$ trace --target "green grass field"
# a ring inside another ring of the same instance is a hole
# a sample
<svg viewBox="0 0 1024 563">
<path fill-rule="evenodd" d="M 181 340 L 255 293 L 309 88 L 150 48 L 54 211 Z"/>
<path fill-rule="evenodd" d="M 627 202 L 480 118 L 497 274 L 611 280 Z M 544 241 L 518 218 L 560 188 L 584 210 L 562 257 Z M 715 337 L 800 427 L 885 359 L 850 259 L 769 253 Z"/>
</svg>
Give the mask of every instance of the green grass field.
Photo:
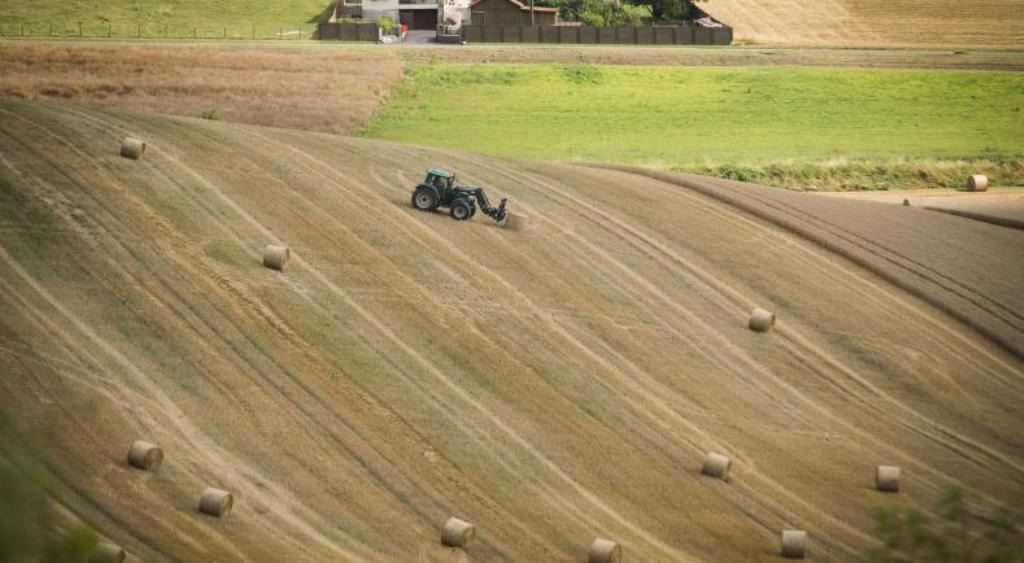
<svg viewBox="0 0 1024 563">
<path fill-rule="evenodd" d="M 0 0 L 0 25 L 6 25 L 8 33 L 16 32 L 15 26 L 24 23 L 34 26 L 55 22 L 61 31 L 75 27 L 79 21 L 85 26 L 87 35 L 104 26 L 111 25 L 115 27 L 115 33 L 140 24 L 151 26 L 151 34 L 161 30 L 165 25 L 181 29 L 197 27 L 201 29 L 230 27 L 234 29 L 292 27 L 312 24 L 323 15 L 331 3 L 327 0 L 219 0 L 214 3 L 203 0 L 133 0 L 126 2 L 116 2 L 109 0 L 78 0 L 67 2 L 42 2 L 35 0 Z"/>
<path fill-rule="evenodd" d="M 867 189 L 944 184 L 947 176 L 959 186 L 964 169 L 986 169 L 1003 184 L 1021 181 L 1024 140 L 1024 75 L 1014 73 L 783 68 L 717 68 L 520 65 L 468 65 L 430 64 L 414 69 L 383 110 L 361 131 L 364 136 L 457 148 L 505 156 L 548 159 L 614 161 L 645 164 L 776 184 L 796 183 L 803 188 Z"/>
</svg>

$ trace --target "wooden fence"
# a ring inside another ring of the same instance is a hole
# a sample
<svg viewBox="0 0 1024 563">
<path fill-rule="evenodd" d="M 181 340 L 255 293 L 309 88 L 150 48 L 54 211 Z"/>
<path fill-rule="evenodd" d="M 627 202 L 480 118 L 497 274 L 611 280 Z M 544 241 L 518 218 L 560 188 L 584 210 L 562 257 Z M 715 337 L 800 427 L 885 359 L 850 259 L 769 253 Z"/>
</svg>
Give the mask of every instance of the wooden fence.
<svg viewBox="0 0 1024 563">
<path fill-rule="evenodd" d="M 733 32 L 731 27 L 712 28 L 684 25 L 672 26 L 613 27 L 567 26 L 464 25 L 462 29 L 462 39 L 468 43 L 491 42 L 583 44 L 686 45 L 728 45 L 732 43 Z"/>
<path fill-rule="evenodd" d="M 377 24 L 336 23 L 321 23 L 318 27 L 318 31 L 317 38 L 322 39 L 349 41 L 371 41 L 376 42 L 379 38 L 378 28 Z"/>
</svg>

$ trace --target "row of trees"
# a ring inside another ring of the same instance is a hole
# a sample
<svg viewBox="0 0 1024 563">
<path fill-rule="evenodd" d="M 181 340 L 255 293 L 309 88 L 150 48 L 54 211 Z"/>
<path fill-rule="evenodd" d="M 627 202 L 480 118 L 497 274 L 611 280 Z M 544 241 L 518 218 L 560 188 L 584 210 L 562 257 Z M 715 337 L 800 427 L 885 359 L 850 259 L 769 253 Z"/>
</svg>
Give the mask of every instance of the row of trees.
<svg viewBox="0 0 1024 563">
<path fill-rule="evenodd" d="M 559 8 L 559 16 L 564 21 L 580 21 L 587 25 L 600 26 L 619 26 L 640 25 L 650 21 L 656 23 L 677 23 L 689 18 L 693 10 L 695 0 L 535 0 L 535 4 Z"/>
</svg>

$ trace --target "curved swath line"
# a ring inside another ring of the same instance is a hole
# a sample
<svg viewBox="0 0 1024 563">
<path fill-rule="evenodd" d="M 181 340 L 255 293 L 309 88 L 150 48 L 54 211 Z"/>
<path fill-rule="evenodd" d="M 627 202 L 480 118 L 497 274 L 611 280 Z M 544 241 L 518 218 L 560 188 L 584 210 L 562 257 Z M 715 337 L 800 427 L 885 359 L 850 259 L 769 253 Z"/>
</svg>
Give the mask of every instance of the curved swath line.
<svg viewBox="0 0 1024 563">
<path fill-rule="evenodd" d="M 816 512 L 827 520 L 834 522 L 838 527 L 846 530 L 856 536 L 867 538 L 861 531 L 851 527 L 844 522 L 805 501 L 800 497 L 796 495 L 780 484 L 755 469 L 751 468 L 752 473 L 762 480 L 769 486 L 798 503 L 805 506 L 812 512 Z M 784 382 L 781 382 L 783 386 L 809 404 L 815 409 L 827 415 L 827 410 L 821 407 L 806 397 Z M 477 163 L 477 165 L 494 171 L 499 174 L 513 177 L 506 173 L 499 170 L 492 165 L 485 165 L 464 154 L 457 155 L 451 154 L 454 156 Z M 579 242 L 584 245 L 588 246 L 593 252 L 597 248 L 580 237 Z M 619 262 L 619 267 L 627 273 L 631 270 L 627 267 Z M 760 502 L 768 504 L 773 502 L 762 496 Z M 675 307 L 679 307 L 668 299 L 668 305 Z M 732 345 L 726 341 L 725 343 L 726 347 L 732 347 Z M 688 426 L 693 424 L 683 419 Z M 614 261 L 609 255 L 608 259 Z M 686 314 L 686 310 L 680 311 Z M 719 439 L 715 441 L 722 443 Z M 536 178 L 530 178 L 529 179 L 536 180 Z M 669 407 L 669 412 L 672 412 Z"/>
<path fill-rule="evenodd" d="M 283 147 L 287 148 L 296 152 L 301 155 L 313 160 L 319 163 L 325 167 L 328 165 L 303 152 L 273 140 L 269 140 Z M 566 506 L 573 506 L 566 498 L 562 505 L 554 505 L 556 509 L 564 512 Z M 552 491 L 547 494 L 551 497 L 563 499 L 565 498 L 557 494 Z M 579 519 L 589 520 L 589 517 L 581 512 L 578 518 Z M 438 396 L 437 399 L 436 404 L 440 404 L 444 399 Z M 426 230 L 426 232 L 432 236 L 438 236 L 432 231 Z M 426 390 L 421 388 L 421 392 L 424 394 L 431 394 Z M 476 442 L 479 444 L 486 449 L 482 442 Z M 420 240 L 414 237 L 410 240 Z M 345 229 L 344 225 L 339 225 L 344 229 Z M 256 136 L 263 137 L 257 133 Z M 404 230 L 400 225 L 398 228 Z M 326 179 L 328 177 L 320 175 Z M 495 453 L 496 458 L 497 460 L 497 453 Z M 508 468 L 507 464 L 505 468 Z M 488 339 L 489 343 L 491 341 Z"/>
<path fill-rule="evenodd" d="M 326 546 L 331 550 L 343 554 L 350 559 L 356 559 L 355 555 L 338 547 L 329 540 L 321 535 L 313 528 L 304 523 L 296 525 L 296 528 L 302 531 L 318 542 Z M 12 113 L 10 114 L 32 125 L 57 139 L 61 143 L 65 145 L 74 152 L 79 154 L 84 158 L 88 159 L 89 157 L 64 139 L 52 133 L 46 128 L 41 125 L 21 116 Z M 176 408 L 172 411 L 164 411 L 175 413 L 174 421 L 180 426 L 183 420 L 187 423 L 187 418 Z M 281 498 L 291 499 L 284 505 L 293 506 L 302 506 L 290 495 L 283 495 L 278 490 L 277 495 Z M 297 519 L 289 513 L 277 512 L 276 514 L 282 515 L 285 521 L 294 524 L 302 521 Z M 233 467 L 240 467 L 246 465 L 236 460 L 232 460 L 227 472 L 240 476 Z M 196 447 L 196 451 L 213 451 L 217 452 L 219 456 L 225 457 L 224 451 L 203 445 L 208 449 L 206 450 Z M 125 277 L 134 279 L 132 276 L 122 269 L 115 263 L 109 266 L 120 270 Z M 294 539 L 286 538 L 287 541 L 294 543 L 296 548 L 303 549 L 302 543 L 296 543 Z M 273 481 L 257 474 L 260 480 L 266 483 L 273 483 Z M 170 399 L 164 395 L 160 394 L 157 398 L 171 402 Z M 349 540 L 357 544 L 358 547 L 365 550 L 369 548 L 360 545 L 349 537 Z M 130 371 L 136 371 L 141 372 L 133 363 Z M 121 356 L 115 357 L 119 362 L 127 357 Z M 197 430 L 195 434 L 204 438 L 206 435 L 199 434 Z M 247 482 L 247 479 L 239 479 L 238 482 Z M 147 379 L 146 383 L 154 385 L 152 381 Z M 221 467 L 222 472 L 225 465 L 222 460 Z M 265 494 L 267 490 L 263 489 L 260 494 Z M 196 445 L 195 441 L 189 438 L 189 441 Z M 187 424 L 190 428 L 195 428 L 191 424 Z M 107 211 L 108 215 L 115 216 L 108 211 Z M 4 110 L 0 110 L 5 113 L 11 113 Z M 162 402 L 162 406 L 167 407 Z M 97 202 L 101 207 L 103 205 Z M 92 334 L 89 336 L 96 336 Z"/>
<path fill-rule="evenodd" d="M 814 353 L 827 364 L 845 373 L 848 377 L 878 396 L 888 400 L 924 422 L 933 426 L 943 434 L 971 446 L 992 457 L 1019 469 L 1024 469 L 1005 454 L 975 443 L 920 414 L 915 410 L 885 393 L 844 365 L 820 348 L 814 345 L 793 328 L 787 327 L 786 331 L 780 331 L 793 338 L 805 349 Z M 749 307 L 753 305 L 732 288 L 699 272 L 697 268 L 668 248 L 618 219 L 577 198 L 568 195 L 547 183 L 548 189 L 569 199 L 578 205 L 586 208 L 629 232 L 664 254 L 672 261 L 681 265 L 703 281 L 708 287 L 713 286 L 718 289 L 720 295 L 731 294 L 735 300 Z M 966 458 L 973 459 L 972 455 Z"/>
<path fill-rule="evenodd" d="M 384 456 L 378 452 L 376 450 L 373 446 L 369 444 L 364 440 L 363 441 L 364 445 L 366 445 L 379 456 L 383 459 L 389 461 L 386 456 Z M 419 511 L 413 507 L 414 511 L 422 518 L 425 520 L 423 521 L 429 521 L 429 519 L 426 515 L 419 513 Z M 242 246 L 248 248 L 249 245 L 242 244 L 239 239 L 236 238 L 238 237 L 234 237 L 241 245 Z M 433 500 L 433 496 L 426 494 L 423 496 L 430 500 Z M 386 485 L 382 485 L 386 490 L 392 491 L 392 489 Z M 403 502 L 399 495 L 396 494 L 396 498 L 399 502 Z M 300 405 L 296 405 L 296 409 L 297 408 L 302 412 L 304 411 L 303 410 Z M 359 433 L 353 431 L 354 434 L 361 439 L 363 438 L 358 434 Z M 258 258 L 258 255 L 254 254 L 255 253 L 250 252 L 250 256 L 251 255 Z M 326 434 L 330 436 L 331 434 L 332 433 L 326 431 L 326 429 L 324 429 Z M 166 175 L 160 174 L 164 177 L 170 179 Z M 144 207 L 146 206 L 140 202 L 138 203 Z M 342 424 L 348 424 L 344 421 L 342 421 Z M 326 309 L 322 307 L 320 308 L 326 311 Z M 219 227 L 224 228 L 223 226 L 218 225 Z M 351 456 L 354 458 L 357 456 Z M 431 522 L 430 520 L 431 524 L 432 526 L 432 520 Z M 344 447 L 344 444 L 341 445 Z M 172 179 L 172 183 L 174 183 Z M 371 470 L 371 474 L 373 473 Z M 435 500 L 435 504 L 437 504 L 436 502 Z M 305 294 L 304 297 L 306 297 Z"/>
<path fill-rule="evenodd" d="M 553 186 L 525 173 L 515 172 L 502 172 L 491 166 L 492 169 L 499 173 L 502 173 L 511 178 L 515 178 L 516 176 L 520 176 L 525 179 L 535 182 L 546 187 L 548 191 L 552 191 L 557 192 L 570 199 L 575 201 L 579 201 L 580 205 L 588 206 L 590 205 L 579 200 L 575 200 L 571 196 L 567 196 L 562 192 Z M 831 363 L 836 367 L 841 370 L 854 380 L 861 384 L 862 386 L 874 389 L 874 387 L 870 383 L 865 381 L 861 383 L 861 378 L 844 366 L 838 363 L 829 356 L 826 355 L 820 358 L 827 363 Z M 943 427 L 932 422 L 915 411 L 902 403 L 893 399 L 887 395 L 883 395 L 898 406 L 901 406 L 910 413 L 915 415 L 923 420 L 927 423 L 930 423 L 935 426 L 945 434 L 950 435 L 950 432 Z M 1008 459 L 1003 459 L 1004 455 L 997 452 L 994 454 L 988 451 L 988 449 L 983 446 L 979 446 L 974 444 L 967 444 L 969 445 L 973 445 L 989 455 L 998 459 L 1000 459 L 1009 465 L 1017 467 L 1016 463 Z M 864 432 L 837 418 L 829 414 L 829 417 L 841 422 L 845 425 L 858 432 L 859 434 Z M 669 255 L 673 257 L 677 262 L 683 259 L 680 257 L 676 257 L 669 249 L 668 251 Z M 939 443 L 944 445 L 947 447 L 951 447 L 951 445 L 933 437 L 931 439 L 936 439 Z M 713 279 L 709 282 L 705 280 L 705 284 L 718 285 L 717 281 Z M 823 355 L 823 352 L 816 348 L 811 350 Z M 735 297 L 743 302 L 748 302 L 741 296 Z M 602 212 L 598 210 L 593 210 L 600 215 L 606 216 L 608 214 L 602 214 Z M 952 437 L 960 439 L 964 439 L 954 433 Z M 608 216 L 609 221 L 617 222 L 617 220 Z M 727 292 L 736 292 L 730 288 L 726 287 Z M 973 456 L 964 456 L 968 459 L 974 460 Z M 901 455 L 907 456 L 908 459 L 915 459 L 904 454 L 901 451 Z M 804 396 L 794 389 L 793 391 L 802 397 Z M 927 433 L 917 430 L 924 435 L 930 437 Z M 943 475 L 940 473 L 932 470 L 930 470 L 938 475 Z M 660 246 L 653 242 L 649 242 L 654 246 Z M 668 302 L 669 306 L 674 306 L 674 303 Z M 616 169 L 609 165 L 608 169 Z M 471 158 L 463 156 L 471 161 Z M 686 264 L 685 259 L 681 263 Z M 915 460 L 915 463 L 921 463 Z M 810 404 L 815 405 L 812 401 Z M 726 343 L 727 347 L 730 344 Z M 785 384 L 785 383 L 780 381 L 780 383 Z M 641 234 L 641 238 L 644 238 Z M 750 307 L 750 304 L 746 305 Z M 802 341 L 806 343 L 806 340 Z"/>
<path fill-rule="evenodd" d="M 906 292 L 916 297 L 958 320 L 1019 358 L 1024 358 L 1024 348 L 1008 340 L 960 312 L 958 308 L 947 305 L 936 299 L 926 292 L 873 264 L 868 260 L 833 243 L 788 220 L 773 216 L 735 198 L 708 187 L 667 174 L 623 165 L 596 165 L 592 164 L 588 166 L 642 175 L 693 190 L 738 208 L 818 245 L 847 259 Z M 919 273 L 907 269 L 902 265 L 894 263 L 898 268 L 920 277 Z"/>
<path fill-rule="evenodd" d="M 134 395 L 125 386 L 113 380 L 102 377 L 99 373 L 103 363 L 90 354 L 89 349 L 79 345 L 62 329 L 24 298 L 23 294 L 7 282 L 0 278 L 0 287 L 4 290 L 0 296 L 13 296 L 16 301 L 8 301 L 11 305 L 20 310 L 27 320 L 39 329 L 58 340 L 63 341 L 62 351 L 79 359 L 79 363 L 72 365 L 66 370 L 56 370 L 44 360 L 37 360 L 42 366 L 62 375 L 78 384 L 87 385 L 117 405 L 124 407 L 124 414 L 135 419 L 139 423 L 145 425 L 134 409 L 130 408 L 127 402 L 118 399 L 107 390 L 102 388 L 99 383 L 109 387 L 120 387 L 124 392 L 124 396 Z M 100 513 L 129 534 L 133 540 L 149 548 L 155 552 L 159 551 L 150 539 L 132 531 L 129 523 L 100 505 L 85 491 L 78 488 L 72 483 L 63 483 L 94 510 Z M 182 535 L 179 539 L 198 552 L 208 552 L 208 548 L 195 538 L 188 535 Z M 205 534 L 204 538 L 208 537 L 235 553 L 241 554 L 236 547 L 219 534 Z M 165 529 L 175 529 L 167 520 L 151 513 L 149 517 L 159 521 Z M 84 434 L 88 434 L 88 427 L 80 423 L 75 424 Z M 75 415 L 62 405 L 62 409 L 72 420 Z M 70 374 L 74 371 L 85 371 L 79 378 Z M 135 401 L 143 402 L 147 397 L 135 395 Z M 98 369 L 83 368 L 83 363 Z M 102 444 L 101 440 L 93 438 L 93 443 Z M 98 382 L 89 381 L 90 377 Z"/>
<path fill-rule="evenodd" d="M 651 248 L 671 258 L 672 262 L 681 263 L 689 272 L 694 272 L 696 276 L 706 283 L 711 279 L 713 284 L 724 288 L 736 298 L 740 305 L 749 307 L 753 304 L 745 302 L 740 294 L 727 285 L 719 282 L 709 274 L 703 273 L 703 269 L 691 264 L 673 251 L 654 239 L 637 231 L 634 227 L 630 232 L 636 236 L 630 237 L 622 237 L 626 243 L 647 254 L 651 252 L 645 250 L 642 243 L 646 242 Z M 977 403 L 976 399 L 967 394 L 953 379 L 947 376 L 946 380 L 949 385 L 959 391 L 966 400 Z M 769 229 L 762 227 L 755 227 L 761 229 L 761 233 L 774 233 Z M 695 196 L 684 195 L 684 198 L 696 201 Z M 664 265 L 669 268 L 674 269 L 672 265 L 659 260 Z M 675 194 L 686 194 L 676 189 Z M 755 224 L 750 222 L 751 226 Z M 622 227 L 627 229 L 631 227 Z M 702 201 L 710 201 L 706 199 Z"/>
<path fill-rule="evenodd" d="M 298 292 L 302 297 L 322 310 L 327 311 L 327 308 L 311 299 L 307 292 L 302 291 L 301 289 L 294 286 L 290 286 Z M 435 397 L 435 405 L 441 405 L 446 401 L 441 397 Z M 425 395 L 431 395 L 431 392 L 425 389 L 421 389 L 421 392 Z M 475 442 L 483 448 L 487 448 L 482 442 L 477 441 Z M 257 257 L 259 256 L 250 252 L 250 255 Z M 396 366 L 393 366 L 397 370 L 401 369 Z M 542 540 L 538 543 L 547 543 Z M 241 241 L 238 238 L 233 236 L 236 240 Z M 561 509 L 561 507 L 556 505 L 556 508 Z M 184 166 L 179 163 L 178 162 L 179 167 Z M 86 118 L 91 116 L 82 116 Z M 554 497 L 558 495 L 550 495 Z M 156 166 L 151 164 L 150 164 L 150 166 Z M 507 464 L 505 468 L 508 468 Z M 514 518 L 510 519 L 514 521 Z M 527 533 L 531 533 L 528 530 Z M 473 439 L 476 440 L 475 436 Z"/>
<path fill-rule="evenodd" d="M 751 191 L 749 198 L 781 213 L 791 213 L 802 217 L 809 223 L 818 223 L 820 229 L 832 231 L 837 237 L 854 245 L 875 256 L 915 274 L 927 280 L 972 304 L 1012 327 L 1020 330 L 1019 324 L 1005 318 L 992 308 L 1001 309 L 1019 321 L 1024 320 L 1024 315 L 983 294 L 976 291 L 953 278 L 902 254 L 861 236 L 845 228 L 817 217 L 803 210 L 761 197 L 755 192 Z M 886 257 L 884 253 L 890 254 L 947 283 L 940 283 L 912 268 L 901 264 L 895 259 Z M 978 301 L 986 301 L 995 307 L 991 308 Z M 844 233 L 849 236 L 844 236 L 838 233 Z"/>
<path fill-rule="evenodd" d="M 751 231 L 757 230 L 761 236 L 769 236 L 783 243 L 775 247 L 786 246 L 786 252 L 802 263 L 835 280 L 854 280 L 861 284 L 872 285 L 866 280 L 852 276 L 852 270 L 838 262 L 829 264 L 835 269 L 851 275 L 841 276 L 825 267 L 814 256 L 807 247 L 790 245 L 791 240 L 800 240 L 797 236 L 789 234 L 789 240 L 776 230 L 768 229 L 749 218 L 740 211 L 733 211 L 731 207 L 723 206 L 723 212 L 708 211 L 737 226 L 744 226 Z M 979 346 L 976 342 L 968 340 L 960 333 L 952 330 L 948 325 L 922 312 L 905 301 L 888 292 L 867 291 L 859 287 L 850 287 L 858 292 L 859 298 L 868 300 L 883 308 L 888 304 L 899 306 L 903 311 L 912 314 L 932 328 L 940 330 L 947 336 L 955 339 L 975 352 L 984 356 L 1013 375 L 1019 374 L 1016 370 L 991 353 L 988 347 Z M 658 187 L 665 194 L 695 202 L 710 201 L 705 197 L 693 194 L 685 190 L 671 189 L 661 182 L 649 178 L 653 186 Z M 985 364 L 983 367 L 988 374 L 1001 380 L 1010 388 L 1004 374 Z M 942 343 L 941 340 L 932 335 L 931 331 L 924 331 L 922 337 L 931 342 Z"/>
<path fill-rule="evenodd" d="M 536 313 L 547 320 L 551 323 L 551 319 L 531 302 L 526 296 L 521 294 L 517 289 L 502 278 L 488 269 L 482 268 L 501 283 L 506 286 L 506 288 L 520 296 Z M 289 149 L 309 159 L 326 168 L 330 168 L 323 162 L 309 154 L 284 144 L 278 141 L 270 140 L 281 146 Z M 425 234 L 438 240 L 443 241 L 435 232 L 423 226 L 420 230 Z M 463 260 L 473 263 L 464 253 L 456 248 L 451 248 L 449 253 L 461 256 Z M 581 349 L 586 351 L 586 347 L 576 342 L 567 333 L 562 335 L 567 337 Z M 372 192 L 366 192 L 372 195 L 379 195 Z M 413 236 L 414 240 L 419 240 L 419 239 Z M 617 519 L 622 518 L 614 515 Z M 554 324 L 550 325 L 554 328 Z"/>
<path fill-rule="evenodd" d="M 609 364 L 602 358 L 595 356 L 595 360 L 599 361 L 606 366 L 606 370 L 612 373 L 617 373 L 617 369 Z M 309 156 L 301 151 L 296 150 L 298 154 L 305 156 L 319 164 L 324 165 L 324 163 L 313 158 Z M 578 342 L 574 344 L 577 344 L 580 348 L 582 350 L 592 356 L 592 352 L 584 346 L 580 345 Z M 539 308 L 537 309 L 538 313 L 545 317 L 549 322 L 553 322 L 553 319 L 549 318 L 542 313 Z M 672 412 L 671 408 L 665 407 L 671 415 L 675 416 L 678 420 L 678 416 L 676 413 Z M 681 419 L 680 418 L 680 422 L 686 425 L 692 426 L 692 424 L 685 420 Z M 694 432 L 698 434 L 705 435 L 706 434 L 694 428 Z M 660 400 L 656 397 L 647 396 L 653 399 L 652 400 L 658 401 Z M 637 367 L 633 365 L 633 369 L 638 371 Z M 512 291 L 518 291 L 513 288 L 510 287 Z M 432 233 L 429 229 L 427 230 Z M 536 305 L 534 308 L 536 309 Z"/>
<path fill-rule="evenodd" d="M 647 394 L 648 399 L 677 422 L 691 429 L 693 433 L 703 436 L 709 443 L 716 443 L 730 451 L 739 451 L 739 449 L 712 437 L 688 420 L 684 418 L 662 402 L 659 396 Z M 764 480 L 770 485 L 792 498 L 800 504 L 813 508 L 801 499 L 792 495 L 788 490 L 761 474 L 755 471 L 757 478 Z M 614 373 L 619 371 L 600 356 L 594 356 L 593 352 L 573 339 L 569 342 L 575 343 L 585 353 L 594 357 L 594 359 L 604 365 L 609 372 Z M 825 513 L 826 518 L 838 523 L 840 528 L 845 528 L 854 535 L 867 538 L 862 532 L 848 526 L 843 522 Z M 759 495 L 762 504 L 772 507 L 771 512 L 789 512 L 774 501 Z M 525 206 L 530 212 L 531 222 L 534 217 L 549 223 L 557 229 L 560 227 L 554 222 L 548 219 L 531 208 Z M 631 369 L 642 378 L 653 381 L 638 367 L 629 362 Z M 595 252 L 597 249 L 581 238 L 577 241 Z M 684 444 L 702 453 L 706 450 L 699 449 L 690 442 L 684 442 Z M 678 433 L 670 432 L 669 437 L 679 439 Z M 856 551 L 843 544 L 838 544 L 852 553 Z M 790 516 L 786 521 L 793 522 L 799 520 Z M 609 256 L 605 255 L 607 260 L 615 261 Z M 464 177 L 471 178 L 474 176 L 464 174 Z M 636 381 L 625 380 L 632 384 Z M 546 318 L 543 314 L 539 314 L 541 318 Z M 664 426 L 664 422 L 658 425 Z"/>
<path fill-rule="evenodd" d="M 593 493 L 578 483 L 511 427 L 487 409 L 467 392 L 446 376 L 443 372 L 355 301 L 345 290 L 338 286 L 299 255 L 293 255 L 292 260 L 342 299 L 345 303 L 395 345 L 422 366 L 425 370 L 467 404 L 471 406 L 522 447 L 534 458 L 592 504 L 617 520 L 626 528 L 660 550 L 675 557 L 682 556 L 693 559 L 690 555 L 666 544 L 629 521 Z M 192 169 L 150 143 L 148 148 L 175 164 L 219 198 L 243 219 L 268 238 L 276 239 L 273 233 L 213 184 Z"/>
<path fill-rule="evenodd" d="M 176 406 L 144 372 L 116 349 L 100 337 L 51 295 L 0 244 L 0 259 L 58 313 L 99 349 L 134 375 L 134 380 L 141 384 L 151 398 L 159 403 L 174 425 L 178 427 L 181 436 L 191 443 L 196 450 L 208 453 L 215 452 L 221 460 L 219 470 L 227 474 L 235 475 L 237 483 L 248 482 L 233 468 L 245 466 L 240 461 L 220 450 L 192 425 L 184 415 Z M 351 560 L 357 559 L 355 555 L 336 546 L 321 536 L 315 531 L 292 518 L 284 519 L 305 532 L 311 537 L 322 543 L 332 551 Z M 234 547 L 235 553 L 242 557 L 244 556 Z M 269 484 L 273 481 L 263 480 Z"/>
</svg>

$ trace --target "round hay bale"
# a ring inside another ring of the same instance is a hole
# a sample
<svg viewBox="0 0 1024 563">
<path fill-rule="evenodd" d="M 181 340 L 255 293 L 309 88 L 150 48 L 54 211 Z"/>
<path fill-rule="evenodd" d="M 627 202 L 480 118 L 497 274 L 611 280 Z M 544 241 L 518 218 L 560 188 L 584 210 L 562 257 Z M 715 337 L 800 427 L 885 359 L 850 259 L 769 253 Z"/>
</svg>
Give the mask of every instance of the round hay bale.
<svg viewBox="0 0 1024 563">
<path fill-rule="evenodd" d="M 199 511 L 205 514 L 218 517 L 226 516 L 231 510 L 233 506 L 233 498 L 232 494 L 226 491 L 208 486 L 204 491 L 201 496 L 199 504 Z"/>
<path fill-rule="evenodd" d="M 475 526 L 472 524 L 455 517 L 450 517 L 442 528 L 441 540 L 443 545 L 451 547 L 465 547 L 475 537 Z"/>
<path fill-rule="evenodd" d="M 903 206 L 910 206 L 910 204 L 909 199 L 905 198 L 903 201 Z"/>
<path fill-rule="evenodd" d="M 280 245 L 267 245 L 264 252 L 263 263 L 265 267 L 280 271 L 282 271 L 290 258 L 290 248 Z"/>
<path fill-rule="evenodd" d="M 899 492 L 900 485 L 899 481 L 901 472 L 900 467 L 892 466 L 879 465 L 876 469 L 876 489 L 880 491 L 889 492 Z"/>
<path fill-rule="evenodd" d="M 805 557 L 807 532 L 800 530 L 784 530 L 782 533 L 782 538 L 781 553 L 784 558 L 802 559 Z"/>
<path fill-rule="evenodd" d="M 723 454 L 713 453 L 708 453 L 702 467 L 702 474 L 725 480 L 728 476 L 731 465 L 731 459 Z"/>
<path fill-rule="evenodd" d="M 120 563 L 124 561 L 126 557 L 125 550 L 121 547 L 105 541 L 99 541 L 90 554 L 88 559 L 89 563 Z"/>
<path fill-rule="evenodd" d="M 598 538 L 593 543 L 590 549 L 588 559 L 588 563 L 618 563 L 621 559 L 621 547 L 615 542 L 610 540 Z"/>
<path fill-rule="evenodd" d="M 775 314 L 756 306 L 751 312 L 748 325 L 750 329 L 756 332 L 766 332 L 774 325 L 775 319 Z"/>
<path fill-rule="evenodd" d="M 158 470 L 163 460 L 163 454 L 162 449 L 155 445 L 146 441 L 138 440 L 133 443 L 128 452 L 127 456 L 127 460 L 130 465 L 143 470 L 150 471 L 154 471 Z"/>
<path fill-rule="evenodd" d="M 513 231 L 520 231 L 526 228 L 528 221 L 528 217 L 520 214 L 514 214 L 510 212 L 507 217 L 506 228 Z"/>
<path fill-rule="evenodd" d="M 967 180 L 967 187 L 968 191 L 986 191 L 989 183 L 988 179 L 986 175 L 977 174 L 969 176 Z"/>
<path fill-rule="evenodd" d="M 135 160 L 141 158 L 146 148 L 146 144 L 143 140 L 129 136 L 124 139 L 122 144 L 120 153 L 122 157 L 129 158 Z"/>
</svg>

